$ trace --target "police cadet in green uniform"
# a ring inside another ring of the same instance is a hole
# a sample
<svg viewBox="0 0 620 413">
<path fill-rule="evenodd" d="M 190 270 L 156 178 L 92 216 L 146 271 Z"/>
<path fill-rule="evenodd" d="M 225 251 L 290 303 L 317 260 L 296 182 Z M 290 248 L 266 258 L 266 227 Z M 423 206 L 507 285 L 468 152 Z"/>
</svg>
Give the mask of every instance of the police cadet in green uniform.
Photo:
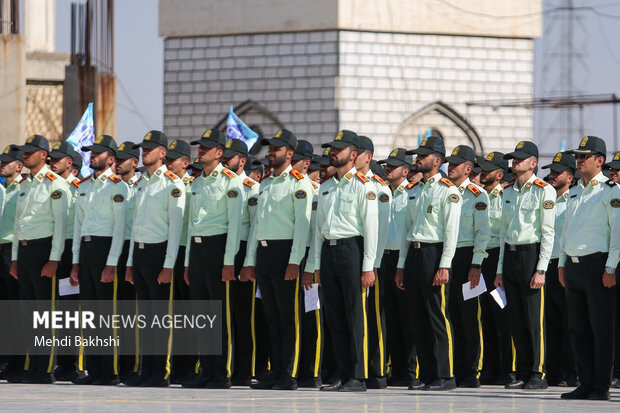
<svg viewBox="0 0 620 413">
<path fill-rule="evenodd" d="M 320 166 L 319 162 L 320 156 L 318 155 L 313 155 L 311 159 L 311 162 L 308 168 L 308 176 L 313 182 L 318 183 L 320 182 Z"/>
<path fill-rule="evenodd" d="M 68 182 L 68 187 L 70 192 L 68 216 L 67 220 L 65 246 L 56 274 L 57 282 L 57 289 L 61 279 L 69 278 L 72 267 L 72 252 L 74 224 L 74 208 L 80 181 L 72 173 L 74 158 L 77 153 L 70 143 L 58 141 L 54 146 L 49 154 L 50 160 L 50 169 Z M 57 355 L 57 366 L 54 372 L 54 376 L 57 381 L 71 381 L 79 376 L 83 375 L 83 368 L 82 357 L 78 359 L 78 355 L 74 354 L 70 355 Z M 60 296 L 58 300 L 75 300 L 79 299 L 79 295 L 75 294 L 74 295 Z"/>
<path fill-rule="evenodd" d="M 483 189 L 468 179 L 476 159 L 475 151 L 470 146 L 458 145 L 446 159 L 448 163 L 448 177 L 461 193 L 462 201 L 457 246 L 452 263 L 452 276 L 449 306 L 455 337 L 454 350 L 455 376 L 459 387 L 480 388 L 479 376 L 482 369 L 483 355 L 482 312 L 478 296 L 464 301 L 461 286 L 469 281 L 473 290 L 480 282 L 482 261 L 487 257 L 486 249 L 491 235 L 489 217 L 489 196 Z"/>
<path fill-rule="evenodd" d="M 8 145 L 0 155 L 0 175 L 5 179 L 1 192 L 5 196 L 0 220 L 0 300 L 19 300 L 19 286 L 18 281 L 10 275 L 11 261 L 11 252 L 15 222 L 16 206 L 20 191 L 21 172 L 24 165 L 24 155 L 17 145 Z M 8 355 L 7 364 L 0 374 L 0 380 L 7 380 L 12 383 L 21 381 L 25 357 L 21 355 Z M 19 317 L 17 307 L 14 314 L 9 317 L 17 322 Z"/>
<path fill-rule="evenodd" d="M 556 190 L 554 231 L 555 231 L 553 248 L 546 275 L 545 290 L 545 308 L 547 347 L 554 350 L 548 353 L 546 365 L 548 385 L 577 387 L 577 378 L 574 357 L 568 333 L 567 307 L 565 291 L 558 278 L 558 262 L 560 254 L 560 240 L 563 231 L 567 202 L 569 198 L 569 189 L 573 181 L 576 168 L 576 163 L 574 155 L 560 152 L 555 155 L 551 164 L 545 165 L 541 169 L 550 169 L 549 180 L 550 185 Z"/>
<path fill-rule="evenodd" d="M 224 167 L 221 162 L 226 144 L 226 136 L 217 129 L 208 129 L 199 140 L 192 141 L 191 145 L 199 145 L 198 154 L 204 172 L 193 181 L 191 188 L 192 192 L 189 215 L 188 244 L 185 260 L 185 280 L 189 284 L 191 300 L 221 300 L 223 313 L 222 318 L 222 355 L 200 356 L 201 374 L 194 379 L 183 383 L 183 387 L 198 388 L 203 387 L 224 389 L 231 387 L 234 354 L 233 349 L 234 340 L 232 326 L 233 319 L 232 315 L 233 301 L 230 282 L 235 282 L 234 261 L 239 248 L 239 240 L 243 202 L 243 185 L 241 180 L 235 173 Z"/>
<path fill-rule="evenodd" d="M 142 160 L 146 170 L 137 184 L 135 210 L 128 262 L 126 272 L 126 279 L 135 285 L 138 300 L 143 302 L 147 300 L 173 300 L 173 269 L 176 261 L 182 229 L 185 203 L 185 192 L 183 182 L 163 164 L 167 151 L 167 137 L 163 132 L 152 130 L 146 134 L 142 142 L 136 146 L 142 148 Z M 170 353 L 167 347 L 168 340 L 162 340 L 167 344 L 160 355 L 145 355 L 142 359 L 142 372 L 128 380 L 124 383 L 132 386 L 155 387 L 165 387 L 169 385 L 170 365 Z"/>
<path fill-rule="evenodd" d="M 322 286 L 322 298 L 335 358 L 336 370 L 329 384 L 320 388 L 324 391 L 366 391 L 364 380 L 368 378 L 367 289 L 375 283 L 374 271 L 378 238 L 378 215 L 377 194 L 374 185 L 368 185 L 370 180 L 354 167 L 360 144 L 358 134 L 348 130 L 341 130 L 333 141 L 321 146 L 331 148 L 330 161 L 336 172 L 320 186 L 314 241 L 310 251 L 306 272 L 312 273 L 317 270 L 317 278 Z"/>
<path fill-rule="evenodd" d="M 620 388 L 620 287 L 616 287 L 617 293 L 616 305 L 615 348 L 615 354 L 614 361 L 615 359 L 614 369 L 611 387 L 616 388 Z M 614 154 L 611 162 L 604 165 L 610 169 L 610 179 L 617 183 L 620 183 L 620 151 Z M 617 273 L 620 268 L 620 264 L 616 271 Z"/>
<path fill-rule="evenodd" d="M 383 297 L 384 291 L 384 278 L 379 276 L 378 269 L 381 263 L 389 229 L 391 194 L 387 183 L 378 175 L 373 173 L 371 169 L 371 164 L 374 151 L 374 145 L 371 139 L 365 136 L 359 136 L 360 143 L 358 156 L 355 161 L 355 168 L 369 179 L 374 187 L 377 194 L 378 204 L 378 245 L 374 268 L 376 277 L 375 284 L 369 288 L 367 317 L 368 335 L 369 376 L 366 381 L 366 387 L 372 389 L 382 389 L 387 387 L 385 341 L 385 321 Z"/>
<path fill-rule="evenodd" d="M 140 154 L 140 150 L 132 141 L 126 141 L 118 146 L 116 158 L 115 169 L 116 174 L 123 180 L 128 187 L 127 197 L 124 202 L 126 211 L 125 218 L 125 226 L 123 247 L 117 263 L 118 285 L 117 296 L 118 300 L 136 300 L 136 292 L 133 284 L 125 280 L 126 266 L 128 258 L 129 250 L 135 207 L 137 185 L 136 184 L 139 179 L 135 172 L 139 161 Z M 135 336 L 128 335 L 123 338 L 128 341 L 127 346 L 133 345 L 136 349 L 134 354 L 124 354 L 119 356 L 119 373 L 121 382 L 124 383 L 139 372 L 139 353 Z"/>
<path fill-rule="evenodd" d="M 55 275 L 64 247 L 68 206 L 70 194 L 67 182 L 51 171 L 45 164 L 49 151 L 49 141 L 41 135 L 31 135 L 20 149 L 24 152 L 24 165 L 30 170 L 30 174 L 20 185 L 20 192 L 17 200 L 12 251 L 12 260 L 11 275 L 19 280 L 19 295 L 21 300 L 47 300 L 52 307 L 57 296 Z M 42 384 L 55 382 L 52 370 L 54 363 L 54 354 L 51 350 L 49 355 L 30 356 L 28 365 L 24 368 L 30 371 L 22 377 L 22 381 Z"/>
<path fill-rule="evenodd" d="M 538 148 L 533 142 L 521 141 L 516 146 L 515 151 L 504 155 L 504 159 L 512 159 L 512 171 L 516 177 L 514 185 L 506 187 L 503 194 L 502 220 L 500 227 L 500 253 L 495 284 L 506 291 L 507 307 L 511 330 L 516 350 L 517 366 L 517 380 L 504 386 L 510 389 L 543 389 L 548 387 L 545 377 L 545 350 L 544 297 L 545 276 L 553 246 L 555 214 L 554 210 L 556 194 L 552 186 L 537 178 L 534 173 L 538 160 Z"/>
<path fill-rule="evenodd" d="M 297 140 L 294 134 L 284 128 L 276 132 L 272 138 L 262 140 L 261 144 L 270 146 L 267 156 L 274 172 L 260 183 L 256 216 L 250 235 L 247 254 L 244 264 L 244 271 L 250 279 L 256 278 L 260 289 L 271 343 L 271 377 L 251 387 L 259 389 L 296 390 L 301 341 L 300 274 L 300 264 L 305 254 L 311 215 L 313 187 L 310 180 L 300 172 L 290 167 Z"/>
<path fill-rule="evenodd" d="M 83 147 L 82 151 L 91 151 L 90 167 L 94 172 L 80 184 L 75 209 L 75 222 L 73 238 L 73 267 L 71 274 L 73 281 L 79 281 L 80 289 L 80 300 L 117 300 L 118 282 L 116 267 L 123 246 L 125 227 L 125 202 L 128 192 L 128 188 L 121 178 L 113 173 L 112 168 L 116 159 L 117 145 L 111 136 L 101 134 L 92 145 Z M 88 373 L 87 377 L 73 379 L 74 384 L 119 385 L 117 358 L 111 355 L 91 355 L 86 348 L 86 366 Z"/>
<path fill-rule="evenodd" d="M 390 204 L 390 218 L 387 239 L 380 268 L 377 272 L 383 281 L 384 294 L 383 301 L 386 325 L 385 333 L 386 339 L 385 355 L 389 360 L 391 376 L 387 383 L 392 386 L 416 386 L 420 384 L 417 377 L 417 362 L 415 348 L 414 334 L 406 292 L 397 288 L 394 282 L 401 241 L 406 235 L 407 229 L 405 225 L 408 199 L 407 188 L 407 177 L 410 171 L 413 160 L 411 155 L 406 155 L 406 148 L 395 148 L 387 158 L 378 162 L 386 165 L 386 179 L 392 194 L 392 200 Z"/>
<path fill-rule="evenodd" d="M 569 332 L 576 360 L 577 371 L 581 385 L 572 391 L 561 396 L 565 399 L 610 400 L 609 390 L 613 366 L 614 348 L 614 319 L 616 300 L 616 270 L 620 257 L 620 186 L 602 175 L 602 167 L 605 161 L 606 145 L 602 139 L 594 136 L 586 136 L 581 141 L 578 148 L 571 151 L 577 159 L 577 169 L 582 177 L 570 192 L 561 242 L 558 269 L 559 279 L 566 289 Z"/>
<path fill-rule="evenodd" d="M 505 385 L 515 381 L 514 373 L 516 357 L 513 346 L 507 313 L 498 305 L 490 294 L 484 294 L 479 297 L 482 310 L 483 341 L 484 345 L 483 358 L 483 371 L 480 377 L 481 384 Z M 502 203 L 503 189 L 501 182 L 508 170 L 508 163 L 502 152 L 491 152 L 484 158 L 478 156 L 476 162 L 482 169 L 480 179 L 489 198 L 489 215 L 491 236 L 487 246 L 487 256 L 482 263 L 482 274 L 487 274 L 485 280 L 487 291 L 493 291 L 495 278 L 492 274 L 497 274 L 497 266 L 499 258 L 500 232 L 500 227 L 502 215 Z"/>
<path fill-rule="evenodd" d="M 431 136 L 423 140 L 418 148 L 407 152 L 407 154 L 416 154 L 416 169 L 424 175 L 420 182 L 408 186 L 408 202 L 405 222 L 406 234 L 402 239 L 395 280 L 397 287 L 406 291 L 411 309 L 416 342 L 416 348 L 422 382 L 410 385 L 408 389 L 450 390 L 456 387 L 453 370 L 454 336 L 448 310 L 450 270 L 457 243 L 462 201 L 456 186 L 446 178 L 442 178 L 438 169 L 444 161 L 445 149 L 442 137 Z"/>
</svg>

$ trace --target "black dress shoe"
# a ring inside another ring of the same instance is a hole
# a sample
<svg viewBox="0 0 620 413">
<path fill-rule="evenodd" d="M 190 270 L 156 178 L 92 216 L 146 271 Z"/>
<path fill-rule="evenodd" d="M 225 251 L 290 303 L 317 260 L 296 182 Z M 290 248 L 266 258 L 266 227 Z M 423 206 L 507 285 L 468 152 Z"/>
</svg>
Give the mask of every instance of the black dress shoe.
<svg viewBox="0 0 620 413">
<path fill-rule="evenodd" d="M 614 388 L 620 388 L 620 377 L 614 377 L 611 383 L 611 387 Z"/>
<path fill-rule="evenodd" d="M 573 377 L 567 377 L 565 380 L 567 387 L 577 387 L 580 385 L 580 381 L 579 380 L 576 376 L 571 376 Z"/>
<path fill-rule="evenodd" d="M 387 381 L 387 385 L 391 387 L 407 387 L 412 381 L 410 377 L 408 376 L 398 376 L 396 377 L 390 377 Z"/>
<path fill-rule="evenodd" d="M 182 383 L 182 387 L 185 388 L 206 388 L 206 386 L 209 381 L 210 380 L 206 377 L 198 375 L 192 379 L 186 381 Z"/>
<path fill-rule="evenodd" d="M 505 386 L 507 384 L 516 381 L 515 379 L 515 375 L 512 373 L 505 373 L 498 375 L 495 379 L 493 383 L 489 384 Z M 484 384 L 486 383 L 482 381 L 482 378 L 480 383 Z"/>
<path fill-rule="evenodd" d="M 17 370 L 19 371 L 15 371 L 7 373 L 6 378 L 7 382 L 12 383 L 21 383 L 23 379 L 24 374 L 24 370 Z"/>
<path fill-rule="evenodd" d="M 513 379 L 513 380 L 505 384 L 505 389 L 523 389 L 525 384 L 522 380 L 514 378 Z"/>
<path fill-rule="evenodd" d="M 170 383 L 168 379 L 161 378 L 161 377 L 154 376 L 150 376 L 145 380 L 140 383 L 140 387 L 169 387 Z"/>
<path fill-rule="evenodd" d="M 53 374 L 44 372 L 37 372 L 33 374 L 28 376 L 23 382 L 27 383 L 36 384 L 51 384 L 55 382 L 55 378 L 54 378 Z"/>
<path fill-rule="evenodd" d="M 231 381 L 229 378 L 225 377 L 220 377 L 207 382 L 206 384 L 206 388 L 211 389 L 230 389 L 232 385 L 231 386 Z"/>
<path fill-rule="evenodd" d="M 387 381 L 386 377 L 374 377 L 367 379 L 365 384 L 367 389 L 386 389 L 387 387 Z"/>
<path fill-rule="evenodd" d="M 472 375 L 468 376 L 467 376 L 462 380 L 458 383 L 458 387 L 465 388 L 478 388 L 482 385 L 481 384 L 480 380 L 476 377 Z"/>
<path fill-rule="evenodd" d="M 456 382 L 454 378 L 447 379 L 443 379 L 439 378 L 434 380 L 429 384 L 425 386 L 425 390 L 434 391 L 440 391 L 451 390 L 456 389 Z"/>
<path fill-rule="evenodd" d="M 424 390 L 426 386 L 425 383 L 418 379 L 414 379 L 414 380 L 410 382 L 408 386 L 408 390 Z"/>
<path fill-rule="evenodd" d="M 121 383 L 125 384 L 128 381 L 134 377 L 138 376 L 138 373 L 137 373 L 132 370 L 131 370 L 123 372 L 120 376 L 120 379 Z"/>
<path fill-rule="evenodd" d="M 92 375 L 85 375 L 85 376 L 78 378 L 73 379 L 71 383 L 78 385 L 91 385 L 98 378 Z"/>
<path fill-rule="evenodd" d="M 321 386 L 320 389 L 322 391 L 339 391 L 342 387 L 343 385 L 341 380 L 339 379 L 335 379 L 329 384 Z"/>
<path fill-rule="evenodd" d="M 303 388 L 319 388 L 322 386 L 322 382 L 321 378 L 317 377 L 315 378 L 311 378 L 300 380 L 298 382 L 298 387 Z"/>
<path fill-rule="evenodd" d="M 263 390 L 272 389 L 273 387 L 278 381 L 275 377 L 271 376 L 269 376 L 258 382 L 250 385 L 250 388 L 255 389 Z"/>
<path fill-rule="evenodd" d="M 113 376 L 99 377 L 95 379 L 93 383 L 94 385 L 111 386 L 115 386 L 119 384 L 120 384 L 120 380 L 118 376 L 114 375 Z"/>
<path fill-rule="evenodd" d="M 275 390 L 297 390 L 298 386 L 297 381 L 295 378 L 291 377 L 282 377 L 278 382 L 273 385 L 272 389 Z"/>
<path fill-rule="evenodd" d="M 608 391 L 594 391 L 589 394 L 588 400 L 600 400 L 602 401 L 611 400 L 610 392 Z"/>
<path fill-rule="evenodd" d="M 546 389 L 548 388 L 548 384 L 546 380 L 541 378 L 535 377 L 533 377 L 528 380 L 528 382 L 524 385 L 524 389 L 529 389 L 531 390 L 536 389 Z"/>
<path fill-rule="evenodd" d="M 131 387 L 135 387 L 139 386 L 149 378 L 148 375 L 144 374 L 139 374 L 141 375 L 135 375 L 131 377 L 124 381 L 123 380 L 123 384 L 124 384 Z"/>
<path fill-rule="evenodd" d="M 187 381 L 193 380 L 196 376 L 197 375 L 193 372 L 185 372 L 187 373 L 180 374 L 170 375 L 170 383 L 173 384 L 182 384 Z"/>
<path fill-rule="evenodd" d="M 587 400 L 589 397 L 591 391 L 584 386 L 580 386 L 576 388 L 572 391 L 567 393 L 563 393 L 561 396 L 561 399 L 572 400 Z"/>
<path fill-rule="evenodd" d="M 344 392 L 365 392 L 367 389 L 365 384 L 364 381 L 363 381 L 356 379 L 350 379 L 337 391 Z"/>
<path fill-rule="evenodd" d="M 79 373 L 85 374 L 83 372 L 79 372 L 76 368 L 67 368 L 59 366 L 54 371 L 54 376 L 57 381 L 72 381 L 81 375 Z"/>
<path fill-rule="evenodd" d="M 249 378 L 234 378 L 230 380 L 233 387 L 234 386 L 249 387 L 251 384 L 251 379 Z"/>
</svg>

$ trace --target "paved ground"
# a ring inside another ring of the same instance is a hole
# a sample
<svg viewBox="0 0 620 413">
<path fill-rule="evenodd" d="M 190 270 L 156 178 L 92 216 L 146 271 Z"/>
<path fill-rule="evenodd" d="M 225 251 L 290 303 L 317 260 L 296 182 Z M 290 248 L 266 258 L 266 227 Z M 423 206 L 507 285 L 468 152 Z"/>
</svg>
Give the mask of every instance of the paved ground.
<svg viewBox="0 0 620 413">
<path fill-rule="evenodd" d="M 508 391 L 498 387 L 486 387 L 474 390 L 458 390 L 451 392 L 433 393 L 396 388 L 369 391 L 365 393 L 324 393 L 317 390 L 301 389 L 295 392 L 277 391 L 256 391 L 245 388 L 234 388 L 228 391 L 216 390 L 198 390 L 182 389 L 177 386 L 164 389 L 129 388 L 124 386 L 112 387 L 78 386 L 67 384 L 44 385 L 12 384 L 1 382 L 0 387 L 0 412 L 70 412 L 77 411 L 91 413 L 117 411 L 130 412 L 134 411 L 167 412 L 215 411 L 220 412 L 322 412 L 326 411 L 343 412 L 450 412 L 454 413 L 491 411 L 496 412 L 542 413 L 551 412 L 620 412 L 620 390 L 612 391 L 612 402 L 564 401 L 559 398 L 564 389 L 554 388 L 534 393 L 521 391 Z"/>
</svg>

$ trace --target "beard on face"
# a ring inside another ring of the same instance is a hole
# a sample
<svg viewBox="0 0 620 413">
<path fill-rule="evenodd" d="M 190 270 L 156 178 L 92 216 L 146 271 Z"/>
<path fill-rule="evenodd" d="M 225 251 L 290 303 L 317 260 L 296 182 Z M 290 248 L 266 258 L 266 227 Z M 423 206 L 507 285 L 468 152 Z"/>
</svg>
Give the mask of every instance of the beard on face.
<svg viewBox="0 0 620 413">
<path fill-rule="evenodd" d="M 274 152 L 273 157 L 274 158 L 272 162 L 270 162 L 270 167 L 276 169 L 280 167 L 285 164 L 287 151 L 285 151 L 282 155 L 278 156 Z"/>
</svg>

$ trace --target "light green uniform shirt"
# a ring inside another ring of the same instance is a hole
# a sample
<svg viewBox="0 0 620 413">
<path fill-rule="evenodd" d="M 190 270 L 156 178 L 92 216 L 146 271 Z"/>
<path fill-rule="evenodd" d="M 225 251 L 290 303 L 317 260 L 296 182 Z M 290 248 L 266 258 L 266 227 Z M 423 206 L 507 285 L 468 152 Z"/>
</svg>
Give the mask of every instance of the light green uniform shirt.
<svg viewBox="0 0 620 413">
<path fill-rule="evenodd" d="M 397 268 L 404 268 L 410 242 L 443 243 L 443 249 L 438 268 L 450 268 L 457 244 L 462 203 L 461 195 L 453 183 L 438 173 L 424 182 L 420 182 L 408 190 L 408 204 L 405 222 L 406 236 L 402 238 Z"/>
<path fill-rule="evenodd" d="M 221 163 L 206 177 L 203 173 L 195 178 L 191 186 L 192 194 L 190 206 L 188 233 L 189 237 L 200 236 L 211 236 L 227 234 L 224 259 L 224 265 L 234 265 L 234 258 L 239 249 L 241 218 L 243 206 L 243 191 L 241 179 L 233 172 L 223 167 Z M 189 265 L 190 248 L 186 248 L 185 266 Z M 187 246 L 192 245 L 189 239 Z"/>
<path fill-rule="evenodd" d="M 555 188 L 539 179 L 533 174 L 521 189 L 517 187 L 517 182 L 504 190 L 503 197 L 502 220 L 500 228 L 500 252 L 497 273 L 501 274 L 503 270 L 503 261 L 505 244 L 516 245 L 523 245 L 535 243 L 540 243 L 539 259 L 536 266 L 536 270 L 546 271 L 553 247 L 555 215 L 554 209 L 556 196 Z"/>
<path fill-rule="evenodd" d="M 464 182 L 457 188 L 461 194 L 463 202 L 461 209 L 461 215 L 459 223 L 459 232 L 457 244 L 457 248 L 473 246 L 473 255 L 471 264 L 475 264 L 480 265 L 488 255 L 486 251 L 490 237 L 489 204 L 489 197 L 484 189 L 474 184 L 467 177 Z"/>
<path fill-rule="evenodd" d="M 1 217 L 0 218 L 0 244 L 11 243 L 13 240 L 13 234 L 15 222 L 16 205 L 20 191 L 20 182 L 22 178 L 18 176 L 5 190 L 4 195 L 4 199 Z"/>
<path fill-rule="evenodd" d="M 51 171 L 45 164 L 34 177 L 30 175 L 20 184 L 20 192 L 17 200 L 12 251 L 12 260 L 18 260 L 18 241 L 25 240 L 31 240 L 52 237 L 52 246 L 49 257 L 49 261 L 59 261 L 63 252 L 66 233 L 67 215 L 70 193 L 67 181 Z"/>
<path fill-rule="evenodd" d="M 377 252 L 375 260 L 375 269 L 380 267 L 383 254 L 387 241 L 391 211 L 390 207 L 392 199 L 392 194 L 389 185 L 377 175 L 369 171 L 366 176 L 370 179 L 371 183 L 375 186 L 378 197 L 378 233 Z"/>
<path fill-rule="evenodd" d="M 68 183 L 71 196 L 70 197 L 67 221 L 66 239 L 74 239 L 74 215 L 75 205 L 76 199 L 78 195 L 78 189 L 81 182 L 71 174 L 65 179 Z"/>
<path fill-rule="evenodd" d="M 319 190 L 319 196 L 314 241 L 311 247 L 307 267 L 307 272 L 313 272 L 320 269 L 321 261 L 321 250 L 323 242 L 327 240 L 336 240 L 362 236 L 364 244 L 364 254 L 362 262 L 362 271 L 365 272 L 374 270 L 378 240 L 378 206 L 376 188 L 363 174 L 357 174 L 357 170 L 353 167 L 339 181 L 336 174 L 322 183 Z"/>
<path fill-rule="evenodd" d="M 250 233 L 251 226 L 254 221 L 254 218 L 256 213 L 258 201 L 259 185 L 256 181 L 248 177 L 243 170 L 239 176 L 243 184 L 243 207 L 241 216 L 240 239 L 242 241 L 248 241 Z"/>
<path fill-rule="evenodd" d="M 81 183 L 78 191 L 78 195 L 75 205 L 75 227 L 73 237 L 74 241 L 72 251 L 74 264 L 78 264 L 82 237 L 88 236 L 111 237 L 112 241 L 106 262 L 107 266 L 116 266 L 123 247 L 125 231 L 126 209 L 129 189 L 119 176 L 114 174 L 109 167 L 97 177 L 93 174 Z"/>
<path fill-rule="evenodd" d="M 565 220 L 567 204 L 568 198 L 569 200 L 570 190 L 557 197 L 554 210 L 555 210 L 554 238 L 554 242 L 551 257 L 552 259 L 559 258 L 560 254 L 560 250 L 561 238 L 562 237 Z"/>
<path fill-rule="evenodd" d="M 568 256 L 573 257 L 579 257 L 598 252 L 608 252 L 608 257 L 605 266 L 616 268 L 620 258 L 620 188 L 618 184 L 609 185 L 607 177 L 600 173 L 584 187 L 583 178 L 579 180 L 576 186 L 571 189 L 568 201 L 558 266 L 563 267 Z"/>
<path fill-rule="evenodd" d="M 259 241 L 280 240 L 293 240 L 288 263 L 299 265 L 305 254 L 311 217 L 314 188 L 309 178 L 289 165 L 279 176 L 272 174 L 260 183 L 255 225 L 250 235 L 245 262 L 245 266 L 256 266 L 256 252 Z"/>
<path fill-rule="evenodd" d="M 167 242 L 166 254 L 163 268 L 173 269 L 178 252 L 183 222 L 183 216 L 185 204 L 185 192 L 182 180 L 172 173 L 168 171 L 166 166 L 162 165 L 150 176 L 145 172 L 137 183 L 135 211 L 133 223 L 133 227 L 127 266 L 131 267 L 133 263 L 133 248 L 140 248 L 142 243 L 160 243 Z"/>
<path fill-rule="evenodd" d="M 310 227 L 308 233 L 308 239 L 306 244 L 306 248 L 310 248 L 313 242 L 314 238 L 314 231 L 316 224 L 316 214 L 318 206 L 318 202 L 319 184 L 311 180 L 311 183 L 313 187 L 312 208 L 310 222 Z"/>
<path fill-rule="evenodd" d="M 135 175 L 129 179 L 126 183 L 128 187 L 128 192 L 127 197 L 125 201 L 126 207 L 125 205 L 126 210 L 125 227 L 124 240 L 130 240 L 132 231 L 135 208 L 137 188 L 137 183 L 140 179 Z"/>
<path fill-rule="evenodd" d="M 409 183 L 405 180 L 393 191 L 390 207 L 390 220 L 388 230 L 388 235 L 385 250 L 399 250 L 401 247 L 402 239 L 406 237 L 407 229 L 405 223 L 407 212 L 408 196 L 406 186 Z"/>
<path fill-rule="evenodd" d="M 189 211 L 191 199 L 191 183 L 192 179 L 187 171 L 181 179 L 184 185 L 185 191 L 185 203 L 183 221 L 183 226 L 180 239 L 180 246 L 187 246 L 188 236 L 189 215 Z"/>
<path fill-rule="evenodd" d="M 500 247 L 500 230 L 503 204 L 502 206 L 503 187 L 499 184 L 488 194 L 489 198 L 489 215 L 491 236 L 487 248 L 487 250 Z"/>
</svg>

